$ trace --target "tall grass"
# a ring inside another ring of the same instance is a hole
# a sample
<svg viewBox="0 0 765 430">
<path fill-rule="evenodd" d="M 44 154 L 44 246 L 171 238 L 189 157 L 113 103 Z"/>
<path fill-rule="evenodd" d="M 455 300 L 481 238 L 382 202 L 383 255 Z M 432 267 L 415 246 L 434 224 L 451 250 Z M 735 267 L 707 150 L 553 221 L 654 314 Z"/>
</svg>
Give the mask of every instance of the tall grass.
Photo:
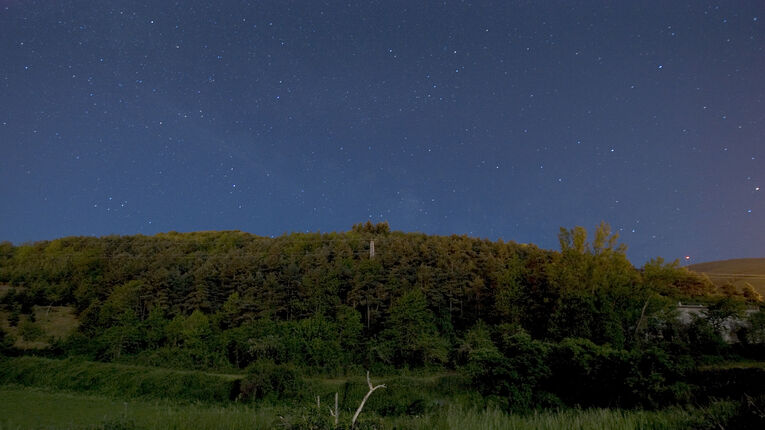
<svg viewBox="0 0 765 430">
<path fill-rule="evenodd" d="M 296 410 L 267 406 L 232 404 L 226 406 L 196 403 L 177 404 L 166 400 L 144 400 L 122 401 L 100 396 L 47 391 L 33 388 L 5 386 L 0 388 L 0 430 L 37 428 L 56 429 L 231 429 L 258 429 L 281 428 L 285 422 L 298 421 L 289 417 L 313 411 L 312 408 Z M 420 416 L 381 417 L 373 415 L 362 416 L 361 424 L 367 428 L 388 429 L 456 430 L 491 429 L 532 429 L 536 430 L 593 429 L 625 430 L 632 429 L 677 429 L 698 428 L 698 422 L 690 412 L 677 409 L 653 412 L 596 409 L 541 412 L 528 415 L 510 415 L 497 410 L 479 410 L 454 406 L 448 406 L 439 411 Z M 341 416 L 341 421 L 349 421 L 348 414 Z"/>
<path fill-rule="evenodd" d="M 573 409 L 538 412 L 526 415 L 511 415 L 495 409 L 478 410 L 452 406 L 443 413 L 405 420 L 400 423 L 395 419 L 391 420 L 391 425 L 414 429 L 434 429 L 453 430 L 490 429 L 576 430 L 586 430 L 679 429 L 693 428 L 696 421 L 689 413 L 680 409 L 672 409 L 651 412 L 603 409 L 591 409 L 585 410 Z"/>
<path fill-rule="evenodd" d="M 30 387 L 39 387 L 103 395 L 126 399 L 168 399 L 176 401 L 195 401 L 224 403 L 236 398 L 240 394 L 242 383 L 240 375 L 222 375 L 196 371 L 185 371 L 152 367 L 81 361 L 71 359 L 59 360 L 26 356 L 0 360 L 0 384 L 14 384 Z M 385 376 L 373 380 L 388 384 L 388 388 L 371 397 L 365 408 L 368 412 L 384 416 L 421 414 L 432 407 L 446 404 L 458 397 L 465 397 L 467 380 L 455 375 L 442 375 L 437 377 Z M 353 411 L 368 390 L 365 378 L 360 375 L 354 378 L 329 380 L 311 377 L 299 392 L 290 394 L 295 398 L 268 397 L 275 403 L 282 405 L 288 403 L 298 406 L 313 402 L 317 395 L 326 401 L 339 392 L 341 409 Z M 463 398 L 460 403 L 466 404 Z"/>
<path fill-rule="evenodd" d="M 124 401 L 100 396 L 66 392 L 54 392 L 36 388 L 6 386 L 0 388 L 0 429 L 102 429 L 198 429 L 202 430 L 225 429 L 253 429 L 272 428 L 278 419 L 277 412 L 269 408 L 255 409 L 238 404 L 226 406 L 198 403 L 184 403 L 180 404 L 165 400 L 134 400 Z"/>
</svg>

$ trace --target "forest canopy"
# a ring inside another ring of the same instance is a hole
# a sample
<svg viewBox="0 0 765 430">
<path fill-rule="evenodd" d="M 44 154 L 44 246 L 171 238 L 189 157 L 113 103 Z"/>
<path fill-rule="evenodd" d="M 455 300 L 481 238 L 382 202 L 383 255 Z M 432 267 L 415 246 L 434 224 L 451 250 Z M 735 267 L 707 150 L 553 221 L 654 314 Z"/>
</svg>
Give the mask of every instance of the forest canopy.
<svg viewBox="0 0 765 430">
<path fill-rule="evenodd" d="M 659 257 L 636 269 L 625 256 L 626 248 L 606 223 L 599 225 L 591 240 L 583 227 L 559 230 L 560 251 L 544 250 L 533 245 L 456 236 L 439 236 L 391 231 L 387 223 L 364 223 L 342 233 L 294 233 L 272 238 L 235 231 L 182 233 L 172 232 L 148 236 L 71 237 L 23 245 L 0 244 L 0 283 L 10 286 L 1 304 L 15 315 L 29 314 L 34 306 L 73 306 L 80 322 L 76 333 L 54 345 L 61 354 L 87 357 L 91 359 L 199 369 L 242 369 L 264 363 L 297 366 L 308 371 L 335 372 L 348 367 L 381 369 L 435 367 L 461 369 L 483 394 L 515 400 L 513 404 L 536 403 L 534 386 L 568 400 L 565 386 L 548 387 L 551 375 L 599 377 L 590 366 L 601 359 L 629 374 L 636 361 L 649 360 L 651 372 L 631 376 L 637 385 L 659 374 L 668 384 L 682 372 L 681 357 L 696 353 L 718 353 L 724 345 L 707 322 L 688 327 L 678 323 L 676 302 L 696 299 L 720 307 L 720 318 L 740 312 L 748 299 L 737 294 L 719 295 L 709 281 Z M 648 400 L 624 393 L 621 401 L 637 404 Z M 587 402 L 594 405 L 612 394 L 604 394 Z M 571 380 L 572 388 L 583 381 Z"/>
</svg>

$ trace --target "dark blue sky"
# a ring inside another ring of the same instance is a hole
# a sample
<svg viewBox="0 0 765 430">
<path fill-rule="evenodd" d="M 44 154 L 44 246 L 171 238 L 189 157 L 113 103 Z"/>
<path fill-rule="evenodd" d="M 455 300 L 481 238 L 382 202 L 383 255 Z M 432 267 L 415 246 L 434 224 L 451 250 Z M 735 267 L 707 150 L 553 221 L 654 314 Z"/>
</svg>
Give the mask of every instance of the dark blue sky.
<svg viewBox="0 0 765 430">
<path fill-rule="evenodd" d="M 594 228 L 603 219 L 619 231 L 635 265 L 657 255 L 672 259 L 690 255 L 694 261 L 765 255 L 765 2 L 639 1 L 354 2 L 284 1 L 182 1 L 178 2 L 1 0 L 0 17 L 0 239 L 16 243 L 67 236 L 234 229 L 270 236 L 293 231 L 343 231 L 366 219 L 389 221 L 394 230 L 500 238 L 555 248 L 558 226 Z"/>
</svg>

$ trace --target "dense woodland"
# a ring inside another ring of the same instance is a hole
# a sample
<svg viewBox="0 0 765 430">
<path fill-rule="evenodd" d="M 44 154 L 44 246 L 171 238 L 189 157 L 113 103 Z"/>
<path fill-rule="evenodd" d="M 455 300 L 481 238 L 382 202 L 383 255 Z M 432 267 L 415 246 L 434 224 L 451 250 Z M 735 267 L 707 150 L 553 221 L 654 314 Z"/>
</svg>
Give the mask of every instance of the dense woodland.
<svg viewBox="0 0 765 430">
<path fill-rule="evenodd" d="M 343 233 L 293 233 L 271 239 L 237 231 L 158 234 L 154 236 L 71 237 L 19 246 L 0 243 L 0 283 L 11 287 L 0 300 L 12 323 L 27 322 L 33 306 L 73 306 L 80 324 L 72 336 L 54 341 L 46 355 L 189 369 L 229 371 L 239 369 L 276 374 L 331 375 L 364 372 L 455 372 L 468 378 L 470 387 L 498 404 L 511 409 L 563 405 L 638 406 L 651 407 L 689 401 L 695 394 L 689 376 L 699 363 L 735 355 L 761 357 L 765 330 L 762 312 L 754 312 L 762 298 L 752 290 L 718 290 L 707 280 L 659 257 L 636 269 L 626 258 L 624 246 L 604 223 L 589 238 L 584 228 L 560 229 L 560 251 L 544 250 L 532 245 L 455 236 L 446 237 L 391 231 L 386 223 L 365 223 Z M 676 303 L 689 300 L 709 305 L 709 316 L 684 324 L 678 320 Z M 723 322 L 733 315 L 751 322 L 738 332 L 739 344 L 729 346 L 719 335 Z M 9 335 L 2 333 L 5 354 L 21 354 L 10 346 Z M 376 253 L 369 255 L 372 239 Z"/>
</svg>

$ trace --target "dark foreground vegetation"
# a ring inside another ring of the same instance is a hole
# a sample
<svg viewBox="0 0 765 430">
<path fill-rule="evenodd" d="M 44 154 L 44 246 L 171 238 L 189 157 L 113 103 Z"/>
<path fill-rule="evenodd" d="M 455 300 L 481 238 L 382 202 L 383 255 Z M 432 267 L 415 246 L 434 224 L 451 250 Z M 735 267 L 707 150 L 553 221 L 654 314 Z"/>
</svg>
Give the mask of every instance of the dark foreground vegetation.
<svg viewBox="0 0 765 430">
<path fill-rule="evenodd" d="M 762 298 L 751 288 L 715 287 L 709 280 L 658 258 L 635 269 L 607 225 L 601 225 L 589 241 L 585 229 L 560 230 L 560 251 L 541 250 L 533 245 L 487 241 L 461 236 L 443 237 L 391 232 L 386 224 L 366 223 L 344 233 L 287 235 L 271 239 L 238 232 L 167 233 L 154 236 L 72 237 L 20 246 L 0 243 L 0 302 L 4 321 L 0 321 L 0 383 L 31 396 L 56 396 L 25 391 L 34 387 L 81 392 L 110 397 L 161 401 L 202 402 L 208 406 L 254 405 L 279 409 L 268 423 L 289 428 L 334 428 L 329 412 L 336 392 L 344 427 L 367 391 L 366 370 L 387 387 L 372 394 L 359 424 L 372 428 L 454 428 L 445 423 L 427 427 L 424 420 L 447 413 L 458 417 L 500 413 L 501 429 L 515 414 L 566 413 L 573 408 L 609 408 L 657 423 L 653 428 L 734 428 L 765 425 L 764 370 L 756 363 L 765 357 L 765 313 L 758 310 Z M 53 337 L 41 319 L 58 311 L 76 316 L 67 334 Z M 677 302 L 707 305 L 706 313 L 681 319 Z"/>
</svg>

